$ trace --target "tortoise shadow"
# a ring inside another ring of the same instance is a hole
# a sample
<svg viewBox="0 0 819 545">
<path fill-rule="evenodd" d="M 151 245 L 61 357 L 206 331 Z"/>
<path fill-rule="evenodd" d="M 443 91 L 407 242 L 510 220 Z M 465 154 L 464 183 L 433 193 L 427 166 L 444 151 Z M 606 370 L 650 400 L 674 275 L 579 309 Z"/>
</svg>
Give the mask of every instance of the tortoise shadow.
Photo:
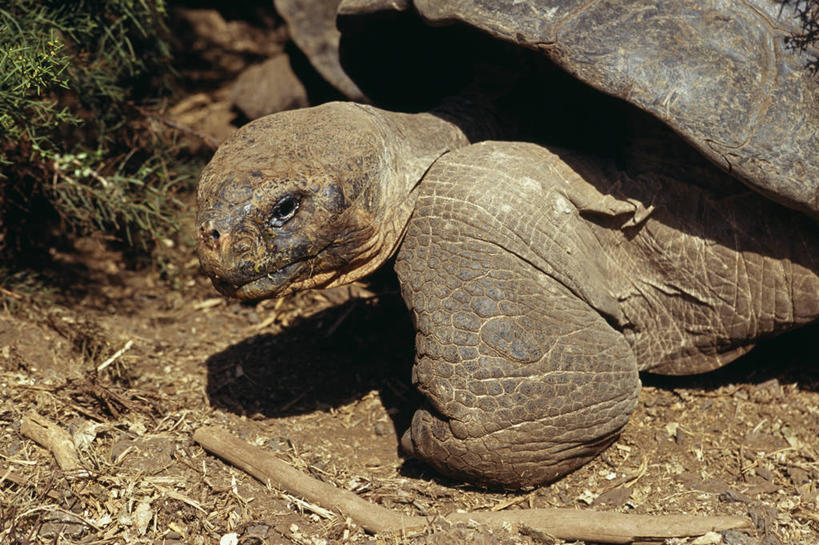
<svg viewBox="0 0 819 545">
<path fill-rule="evenodd" d="M 260 416 L 266 418 L 281 418 L 342 406 L 374 390 L 378 392 L 393 418 L 396 429 L 401 430 L 408 426 L 412 407 L 418 404 L 410 379 L 414 335 L 408 312 L 398 292 L 397 279 L 391 274 L 384 285 L 378 287 L 374 299 L 354 299 L 297 320 L 279 334 L 263 333 L 252 336 L 210 356 L 204 363 L 207 367 L 206 391 L 211 405 L 241 416 Z"/>
</svg>

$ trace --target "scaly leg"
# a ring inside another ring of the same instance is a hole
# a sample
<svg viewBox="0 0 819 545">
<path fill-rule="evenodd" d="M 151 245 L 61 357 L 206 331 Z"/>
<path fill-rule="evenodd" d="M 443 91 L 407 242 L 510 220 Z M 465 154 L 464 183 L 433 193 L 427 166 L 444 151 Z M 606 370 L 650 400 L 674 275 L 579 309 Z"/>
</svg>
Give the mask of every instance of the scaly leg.
<svg viewBox="0 0 819 545">
<path fill-rule="evenodd" d="M 429 403 L 417 411 L 402 443 L 408 450 L 443 473 L 479 484 L 515 488 L 548 482 L 586 463 L 616 438 L 634 409 L 640 385 L 635 358 L 625 339 L 584 296 L 568 286 L 578 274 L 558 270 L 566 266 L 589 268 L 582 247 L 593 247 L 594 240 L 583 241 L 582 220 L 564 225 L 565 213 L 551 206 L 562 197 L 547 190 L 552 173 L 542 168 L 533 170 L 539 183 L 522 184 L 504 162 L 516 161 L 514 144 L 487 143 L 459 150 L 440 159 L 423 179 L 421 194 L 396 263 L 405 301 L 411 309 L 417 331 L 413 381 Z M 503 152 L 489 157 L 490 145 Z M 554 245 L 553 249 L 538 241 L 543 237 Z M 521 161 L 534 146 L 524 146 Z M 549 261 L 548 253 L 560 254 Z"/>
</svg>

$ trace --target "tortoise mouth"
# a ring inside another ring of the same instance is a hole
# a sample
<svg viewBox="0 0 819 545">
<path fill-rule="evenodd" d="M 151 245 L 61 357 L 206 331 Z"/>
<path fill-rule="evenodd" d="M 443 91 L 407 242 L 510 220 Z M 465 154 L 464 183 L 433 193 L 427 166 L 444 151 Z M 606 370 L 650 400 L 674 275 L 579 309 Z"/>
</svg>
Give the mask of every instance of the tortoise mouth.
<svg viewBox="0 0 819 545">
<path fill-rule="evenodd" d="M 219 277 L 211 277 L 212 283 L 217 290 L 224 295 L 245 300 L 261 299 L 282 296 L 292 291 L 292 281 L 306 261 L 312 258 L 308 257 L 288 264 L 275 270 L 241 283 L 234 283 Z"/>
<path fill-rule="evenodd" d="M 300 273 L 306 269 L 310 270 L 311 274 L 316 271 L 315 262 L 330 245 L 329 244 L 316 253 L 299 258 L 279 268 L 243 282 L 231 282 L 217 275 L 211 277 L 212 283 L 217 290 L 224 295 L 245 300 L 253 300 L 280 297 L 299 290 L 301 284 L 304 279 Z"/>
</svg>

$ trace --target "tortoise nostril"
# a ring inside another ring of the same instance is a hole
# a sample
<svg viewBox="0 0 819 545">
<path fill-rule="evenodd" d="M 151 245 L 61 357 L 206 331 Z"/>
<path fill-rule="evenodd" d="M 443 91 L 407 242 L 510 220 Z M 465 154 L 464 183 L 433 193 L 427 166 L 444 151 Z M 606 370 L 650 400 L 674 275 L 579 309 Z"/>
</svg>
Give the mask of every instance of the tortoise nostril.
<svg viewBox="0 0 819 545">
<path fill-rule="evenodd" d="M 220 244 L 223 237 L 219 230 L 215 227 L 214 222 L 212 220 L 201 223 L 199 229 L 199 235 L 201 243 L 206 247 L 214 251 Z"/>
</svg>

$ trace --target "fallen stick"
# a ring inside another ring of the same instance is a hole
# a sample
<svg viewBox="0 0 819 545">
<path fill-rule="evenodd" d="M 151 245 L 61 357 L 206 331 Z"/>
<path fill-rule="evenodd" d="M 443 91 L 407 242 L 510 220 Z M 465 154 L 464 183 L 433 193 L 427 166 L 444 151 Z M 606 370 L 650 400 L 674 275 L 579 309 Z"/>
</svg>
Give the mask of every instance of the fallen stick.
<svg viewBox="0 0 819 545">
<path fill-rule="evenodd" d="M 374 533 L 389 532 L 415 526 L 421 526 L 427 523 L 426 518 L 407 516 L 366 501 L 355 494 L 320 481 L 307 475 L 259 448 L 252 446 L 222 429 L 215 427 L 203 427 L 194 432 L 193 439 L 208 451 L 236 466 L 264 483 L 284 490 L 328 509 L 344 513 L 365 529 Z"/>
<path fill-rule="evenodd" d="M 554 508 L 491 512 L 453 513 L 443 518 L 452 522 L 473 521 L 489 525 L 513 524 L 563 540 L 581 540 L 605 543 L 630 543 L 634 541 L 662 540 L 667 538 L 699 536 L 708 532 L 750 527 L 750 522 L 743 517 L 674 515 L 668 516 L 634 515 L 599 511 Z M 305 498 L 311 502 L 341 513 L 371 533 L 397 532 L 428 526 L 434 518 L 404 515 L 365 500 L 352 493 L 312 478 L 262 449 L 251 445 L 218 427 L 202 427 L 194 433 L 193 439 L 206 450 L 234 465 L 266 484 Z"/>
<path fill-rule="evenodd" d="M 22 421 L 20 430 L 23 435 L 33 440 L 51 452 L 62 471 L 71 472 L 82 469 L 75 446 L 69 433 L 47 418 L 35 413 L 31 412 Z"/>
<path fill-rule="evenodd" d="M 101 372 L 103 370 L 116 360 L 132 347 L 134 343 L 133 340 L 128 340 L 122 348 L 107 359 L 97 367 L 97 372 Z"/>
</svg>

